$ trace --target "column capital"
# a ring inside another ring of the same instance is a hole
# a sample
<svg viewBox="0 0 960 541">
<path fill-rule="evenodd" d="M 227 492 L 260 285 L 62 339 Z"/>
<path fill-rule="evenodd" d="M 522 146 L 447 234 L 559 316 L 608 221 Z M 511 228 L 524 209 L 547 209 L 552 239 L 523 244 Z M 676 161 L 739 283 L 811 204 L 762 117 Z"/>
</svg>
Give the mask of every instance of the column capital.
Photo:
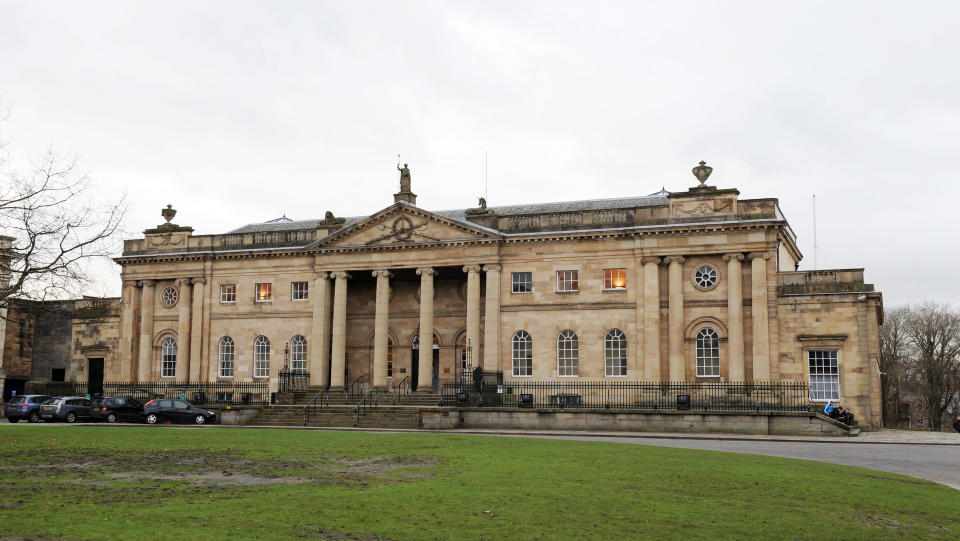
<svg viewBox="0 0 960 541">
<path fill-rule="evenodd" d="M 152 287 L 156 285 L 156 281 L 154 280 L 141 280 L 137 282 L 137 285 L 141 287 Z"/>
<path fill-rule="evenodd" d="M 136 287 L 140 284 L 139 283 L 138 281 L 129 279 L 126 279 L 122 281 L 123 287 Z"/>
<path fill-rule="evenodd" d="M 469 273 L 472 272 L 478 273 L 482 270 L 480 265 L 467 265 L 463 267 L 463 272 Z"/>
<path fill-rule="evenodd" d="M 641 264 L 645 265 L 650 264 L 657 264 L 657 265 L 661 262 L 661 258 L 658 256 L 645 256 L 641 258 Z"/>
<path fill-rule="evenodd" d="M 734 260 L 739 261 L 743 261 L 744 257 L 742 253 L 738 252 L 731 253 L 723 254 L 722 259 L 729 262 L 729 261 Z"/>
<path fill-rule="evenodd" d="M 685 256 L 667 256 L 663 258 L 663 262 L 669 264 L 681 264 L 685 262 Z"/>
<path fill-rule="evenodd" d="M 336 271 L 330 273 L 330 277 L 337 279 L 349 279 L 351 278 L 350 274 L 345 271 Z"/>
<path fill-rule="evenodd" d="M 488 265 L 483 265 L 483 271 L 486 272 L 496 272 L 501 270 L 501 266 L 497 264 L 486 264 Z"/>
<path fill-rule="evenodd" d="M 389 270 L 385 269 L 380 269 L 372 271 L 372 276 L 376 278 L 383 277 L 389 279 L 394 275 Z"/>
<path fill-rule="evenodd" d="M 189 285 L 191 279 L 187 278 L 179 278 L 175 280 L 175 284 L 179 287 Z"/>
<path fill-rule="evenodd" d="M 751 261 L 755 259 L 759 259 L 768 260 L 771 258 L 770 254 L 766 252 L 751 252 L 747 255 Z"/>
<path fill-rule="evenodd" d="M 206 283 L 206 278 L 202 277 L 195 277 L 191 279 L 191 283 L 195 285 L 199 284 L 202 285 Z"/>
<path fill-rule="evenodd" d="M 316 271 L 315 274 L 315 279 L 324 280 L 329 278 L 331 274 L 331 273 L 324 271 Z"/>
<path fill-rule="evenodd" d="M 436 270 L 431 267 L 422 267 L 416 269 L 416 274 L 423 276 L 432 276 L 436 274 Z"/>
</svg>

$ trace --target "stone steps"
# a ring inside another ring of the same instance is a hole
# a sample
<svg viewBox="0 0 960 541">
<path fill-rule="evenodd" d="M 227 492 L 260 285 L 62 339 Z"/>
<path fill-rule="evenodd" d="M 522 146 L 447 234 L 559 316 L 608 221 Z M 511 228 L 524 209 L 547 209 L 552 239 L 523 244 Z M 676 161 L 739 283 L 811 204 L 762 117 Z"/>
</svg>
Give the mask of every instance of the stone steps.
<svg viewBox="0 0 960 541">
<path fill-rule="evenodd" d="M 331 427 L 350 427 L 357 426 L 373 428 L 419 428 L 420 422 L 420 408 L 414 407 L 396 406 L 369 408 L 359 416 L 359 424 L 355 425 L 356 419 L 353 406 L 344 406 L 340 405 L 313 411 L 310 415 L 306 426 Z M 303 406 L 285 406 L 281 405 L 263 409 L 257 416 L 250 420 L 248 424 L 271 426 L 303 426 Z"/>
</svg>

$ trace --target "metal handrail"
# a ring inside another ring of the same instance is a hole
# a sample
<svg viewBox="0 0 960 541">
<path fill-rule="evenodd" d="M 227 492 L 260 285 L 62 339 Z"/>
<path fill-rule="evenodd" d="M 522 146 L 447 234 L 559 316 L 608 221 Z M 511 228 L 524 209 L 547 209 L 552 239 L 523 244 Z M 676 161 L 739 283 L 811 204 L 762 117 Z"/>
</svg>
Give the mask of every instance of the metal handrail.
<svg viewBox="0 0 960 541">
<path fill-rule="evenodd" d="M 347 399 L 354 396 L 359 395 L 363 390 L 363 385 L 364 377 L 365 376 L 361 375 L 351 384 L 347 388 Z"/>
<path fill-rule="evenodd" d="M 308 423 L 310 413 L 318 407 L 323 409 L 323 399 L 326 398 L 326 406 L 329 407 L 329 390 L 323 389 L 315 395 L 303 408 L 303 424 L 305 427 Z M 315 405 L 319 403 L 319 406 Z"/>
<path fill-rule="evenodd" d="M 354 427 L 359 427 L 359 418 L 361 414 L 361 408 L 365 416 L 367 407 L 370 406 L 369 402 L 372 402 L 372 406 L 375 407 L 378 405 L 378 393 L 376 387 L 371 387 L 357 403 L 354 407 Z"/>
<path fill-rule="evenodd" d="M 400 382 L 394 385 L 394 406 L 398 403 L 401 395 L 407 395 L 411 394 L 411 388 L 410 375 L 404 377 Z"/>
</svg>

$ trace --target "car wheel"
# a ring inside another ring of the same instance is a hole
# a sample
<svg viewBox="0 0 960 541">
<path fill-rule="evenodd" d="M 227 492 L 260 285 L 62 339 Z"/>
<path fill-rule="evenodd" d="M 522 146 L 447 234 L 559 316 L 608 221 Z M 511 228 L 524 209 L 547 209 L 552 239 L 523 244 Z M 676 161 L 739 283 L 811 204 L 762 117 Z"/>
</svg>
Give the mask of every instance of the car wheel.
<svg viewBox="0 0 960 541">
<path fill-rule="evenodd" d="M 148 413 L 145 418 L 145 422 L 148 424 L 156 424 L 158 421 L 158 417 L 156 413 Z"/>
<path fill-rule="evenodd" d="M 68 412 L 65 419 L 67 423 L 73 423 L 76 421 L 77 417 L 75 413 L 73 412 Z"/>
<path fill-rule="evenodd" d="M 116 415 L 113 413 L 108 413 L 106 420 L 109 423 L 115 423 L 118 421 Z"/>
<path fill-rule="evenodd" d="M 19 420 L 19 418 L 17 417 L 8 417 L 8 421 L 11 423 L 17 423 Z"/>
<path fill-rule="evenodd" d="M 30 414 L 29 421 L 31 423 L 39 423 L 41 420 L 40 415 L 38 411 L 35 411 Z"/>
<path fill-rule="evenodd" d="M 195 416 L 194 422 L 198 425 L 200 425 L 205 424 L 206 420 L 205 416 L 201 414 L 199 414 Z"/>
</svg>

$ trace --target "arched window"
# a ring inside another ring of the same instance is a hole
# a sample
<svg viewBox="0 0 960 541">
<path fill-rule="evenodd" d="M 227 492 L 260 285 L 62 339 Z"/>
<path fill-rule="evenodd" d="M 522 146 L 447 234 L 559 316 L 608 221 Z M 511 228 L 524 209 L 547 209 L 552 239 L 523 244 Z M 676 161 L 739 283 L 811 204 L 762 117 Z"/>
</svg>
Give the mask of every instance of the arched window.
<svg viewBox="0 0 960 541">
<path fill-rule="evenodd" d="M 532 376 L 532 340 L 530 334 L 523 330 L 520 330 L 515 332 L 512 338 L 512 372 L 514 377 L 527 377 Z"/>
<path fill-rule="evenodd" d="M 606 334 L 604 338 L 604 350 L 605 376 L 627 376 L 627 343 L 625 335 L 620 329 L 611 329 Z"/>
<path fill-rule="evenodd" d="M 393 378 L 393 344 L 392 340 L 388 337 L 387 352 L 387 378 Z"/>
<path fill-rule="evenodd" d="M 562 377 L 574 377 L 578 376 L 578 361 L 579 355 L 578 336 L 571 330 L 567 329 L 558 334 L 557 343 L 558 375 Z"/>
<path fill-rule="evenodd" d="M 269 377 L 270 345 L 270 340 L 263 336 L 259 336 L 255 339 L 254 346 L 254 377 Z"/>
<path fill-rule="evenodd" d="M 307 341 L 302 335 L 296 335 L 291 339 L 290 346 L 290 350 L 291 370 L 295 372 L 306 372 L 307 358 Z"/>
<path fill-rule="evenodd" d="M 228 336 L 225 336 L 220 339 L 218 350 L 219 362 L 219 377 L 234 377 L 235 344 L 232 338 Z"/>
<path fill-rule="evenodd" d="M 172 378 L 176 376 L 177 347 L 175 339 L 171 337 L 166 337 L 161 344 L 161 377 L 168 378 Z"/>
<path fill-rule="evenodd" d="M 456 357 L 459 361 L 460 372 L 468 371 L 472 369 L 471 363 L 472 359 L 468 358 L 468 354 L 469 350 L 467 344 L 466 334 L 462 334 L 458 339 L 456 345 Z M 472 357 L 472 353 L 469 357 Z"/>
<path fill-rule="evenodd" d="M 719 349 L 719 337 L 716 331 L 710 327 L 705 327 L 698 332 L 696 338 L 696 373 L 697 377 L 720 377 Z"/>
</svg>

